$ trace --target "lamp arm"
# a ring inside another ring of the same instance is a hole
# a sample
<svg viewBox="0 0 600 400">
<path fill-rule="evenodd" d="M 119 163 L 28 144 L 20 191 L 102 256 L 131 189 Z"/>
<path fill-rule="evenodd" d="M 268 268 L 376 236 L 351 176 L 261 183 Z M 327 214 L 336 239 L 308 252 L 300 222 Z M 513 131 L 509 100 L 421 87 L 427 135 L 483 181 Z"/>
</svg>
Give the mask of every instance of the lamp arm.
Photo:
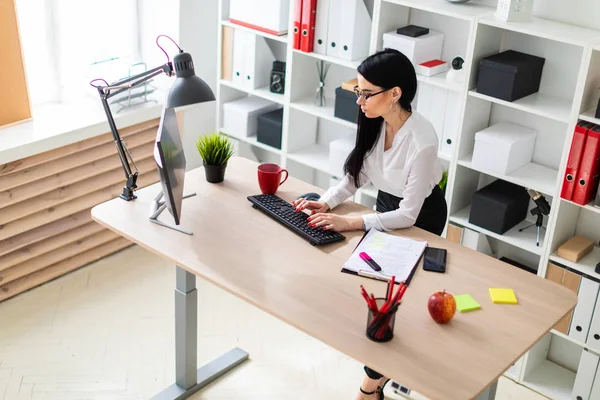
<svg viewBox="0 0 600 400">
<path fill-rule="evenodd" d="M 138 85 L 164 72 L 170 77 L 172 74 L 172 64 L 170 62 L 132 77 L 126 78 L 112 85 L 104 86 L 94 86 L 97 88 L 118 152 L 119 157 L 123 167 L 126 179 L 126 183 L 120 196 L 123 199 L 129 201 L 136 198 L 134 191 L 137 187 L 137 183 L 138 171 L 123 141 L 120 137 L 108 103 L 108 99 L 120 93 Z M 129 162 L 130 158 L 135 168 L 135 172 L 132 172 Z M 112 93 L 111 89 L 118 89 Z"/>
<path fill-rule="evenodd" d="M 168 76 L 172 76 L 173 72 L 172 66 L 170 62 L 163 65 L 141 73 L 135 76 L 126 78 L 111 85 L 107 86 L 96 86 L 100 89 L 102 89 L 101 97 L 109 99 L 129 89 L 137 86 L 156 76 L 157 76 L 164 72 Z M 113 92 L 112 89 L 120 89 Z"/>
</svg>

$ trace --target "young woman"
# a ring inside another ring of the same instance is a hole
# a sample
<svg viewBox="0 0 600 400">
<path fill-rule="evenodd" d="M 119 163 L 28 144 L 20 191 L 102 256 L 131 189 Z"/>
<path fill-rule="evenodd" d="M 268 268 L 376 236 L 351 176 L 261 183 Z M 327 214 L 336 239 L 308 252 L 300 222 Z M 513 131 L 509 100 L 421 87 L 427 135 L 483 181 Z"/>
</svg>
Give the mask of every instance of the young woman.
<svg viewBox="0 0 600 400">
<path fill-rule="evenodd" d="M 410 60 L 400 52 L 392 49 L 386 49 L 366 58 L 358 68 L 358 85 L 355 90 L 361 110 L 358 119 L 358 129 L 356 143 L 344 166 L 345 177 L 335 186 L 326 191 L 319 201 L 297 200 L 293 203 L 297 210 L 307 209 L 313 211 L 308 223 L 313 226 L 340 231 L 359 229 L 368 230 L 372 228 L 385 231 L 416 226 L 438 235 L 443 231 L 447 216 L 447 205 L 442 191 L 438 184 L 442 176 L 442 169 L 438 159 L 438 137 L 431 123 L 417 112 L 413 112 L 411 105 L 417 90 L 416 73 Z M 326 213 L 353 195 L 358 189 L 369 181 L 378 189 L 376 208 L 378 212 L 354 217 Z M 356 400 L 383 399 L 383 388 L 388 380 L 380 374 L 365 366 L 366 375 Z"/>
</svg>

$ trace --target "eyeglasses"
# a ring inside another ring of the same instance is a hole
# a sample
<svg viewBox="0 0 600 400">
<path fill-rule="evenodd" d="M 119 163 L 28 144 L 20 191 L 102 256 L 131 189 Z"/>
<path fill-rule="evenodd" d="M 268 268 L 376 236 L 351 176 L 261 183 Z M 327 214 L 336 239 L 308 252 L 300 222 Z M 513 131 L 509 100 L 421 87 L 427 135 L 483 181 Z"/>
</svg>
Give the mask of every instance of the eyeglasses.
<svg viewBox="0 0 600 400">
<path fill-rule="evenodd" d="M 354 86 L 354 91 L 358 99 L 362 98 L 361 97 L 366 101 L 371 97 L 389 90 L 390 89 L 385 89 L 375 93 L 363 93 L 365 92 L 359 90 L 358 86 Z"/>
</svg>

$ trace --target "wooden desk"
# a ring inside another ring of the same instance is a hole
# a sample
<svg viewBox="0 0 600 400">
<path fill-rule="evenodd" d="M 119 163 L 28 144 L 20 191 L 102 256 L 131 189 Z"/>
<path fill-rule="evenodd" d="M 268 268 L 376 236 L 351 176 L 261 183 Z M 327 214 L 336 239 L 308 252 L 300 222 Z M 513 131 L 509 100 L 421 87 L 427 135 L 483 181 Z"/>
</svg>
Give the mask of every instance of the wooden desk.
<svg viewBox="0 0 600 400">
<path fill-rule="evenodd" d="M 182 227 L 193 230 L 192 237 L 148 222 L 151 201 L 161 189 L 157 184 L 137 191 L 138 199 L 132 202 L 116 199 L 95 207 L 91 212 L 95 220 L 191 273 L 212 283 L 383 374 L 433 399 L 470 399 L 482 394 L 489 386 L 494 389 L 497 378 L 531 347 L 576 305 L 577 296 L 564 287 L 417 228 L 395 231 L 400 235 L 426 241 L 432 246 L 448 248 L 448 268 L 445 274 L 423 271 L 419 266 L 396 316 L 394 339 L 382 344 L 370 341 L 365 335 L 367 309 L 358 287 L 362 283 L 369 292 L 384 293 L 386 283 L 341 273 L 340 269 L 362 236 L 362 232 L 345 232 L 347 241 L 323 247 L 313 247 L 306 241 L 251 206 L 246 196 L 260 193 L 256 175 L 256 163 L 245 159 L 235 158 L 230 161 L 224 182 L 219 184 L 206 183 L 202 167 L 186 173 L 185 192 L 197 192 L 196 196 L 183 201 Z M 432 320 L 427 311 L 427 299 L 434 292 L 444 289 L 453 294 L 469 293 L 481 304 L 482 310 L 464 314 L 458 313 L 448 325 L 439 325 Z M 289 201 L 306 192 L 323 191 L 291 177 L 276 194 Z M 515 290 L 520 305 L 499 305 L 491 303 L 488 287 L 509 287 Z M 341 214 L 373 212 L 357 203 L 346 202 L 334 211 Z M 165 212 L 161 218 L 172 223 L 171 216 Z"/>
</svg>

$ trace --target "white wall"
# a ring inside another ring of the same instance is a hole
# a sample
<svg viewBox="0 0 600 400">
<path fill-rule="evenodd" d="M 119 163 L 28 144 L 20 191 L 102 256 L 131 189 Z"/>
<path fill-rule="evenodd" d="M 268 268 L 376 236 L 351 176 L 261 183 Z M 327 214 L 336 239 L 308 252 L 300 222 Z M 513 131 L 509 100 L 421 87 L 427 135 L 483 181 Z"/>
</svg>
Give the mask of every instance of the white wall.
<svg viewBox="0 0 600 400">
<path fill-rule="evenodd" d="M 165 56 L 155 43 L 156 37 L 161 34 L 167 35 L 174 39 L 184 51 L 190 53 L 194 62 L 196 75 L 205 81 L 216 92 L 217 18 L 218 0 L 171 0 L 167 2 L 156 0 L 138 0 L 138 5 L 141 17 L 140 26 L 140 47 L 142 51 L 142 56 L 150 68 L 163 64 L 166 60 Z M 188 170 L 202 165 L 202 161 L 195 147 L 196 138 L 200 135 L 214 130 L 216 126 L 216 102 L 211 102 L 187 108 L 178 115 L 181 123 L 183 141 Z M 166 38 L 161 38 L 159 42 L 172 59 L 177 53 L 177 47 Z M 155 79 L 154 84 L 166 90 L 172 85 L 173 80 L 161 75 Z"/>
<path fill-rule="evenodd" d="M 216 94 L 217 67 L 216 56 L 217 58 L 218 0 L 179 0 L 179 28 L 180 46 L 193 57 L 196 75 L 205 81 Z M 188 169 L 195 168 L 203 164 L 195 146 L 195 142 L 198 136 L 216 130 L 216 101 L 197 105 L 185 111 L 183 121 L 184 129 L 183 140 Z"/>
<path fill-rule="evenodd" d="M 179 43 L 179 1 L 172 1 L 166 2 L 158 0 L 138 0 L 138 9 L 140 17 L 139 26 L 139 31 L 141 55 L 144 60 L 147 64 L 149 69 L 164 64 L 167 60 L 164 54 L 156 44 L 156 39 L 158 35 L 162 34 L 170 36 L 175 42 Z M 171 58 L 177 53 L 177 47 L 170 41 L 166 38 L 160 38 L 159 43 Z M 157 85 L 162 86 L 166 84 L 167 88 L 173 82 L 161 75 L 159 79 L 155 79 Z"/>
<path fill-rule="evenodd" d="M 600 1 L 596 0 L 534 0 L 533 14 L 539 17 L 576 25 L 593 29 L 598 29 L 600 26 L 599 22 L 600 16 Z M 479 3 L 494 7 L 497 5 L 497 0 L 472 0 L 473 3 Z"/>
</svg>

